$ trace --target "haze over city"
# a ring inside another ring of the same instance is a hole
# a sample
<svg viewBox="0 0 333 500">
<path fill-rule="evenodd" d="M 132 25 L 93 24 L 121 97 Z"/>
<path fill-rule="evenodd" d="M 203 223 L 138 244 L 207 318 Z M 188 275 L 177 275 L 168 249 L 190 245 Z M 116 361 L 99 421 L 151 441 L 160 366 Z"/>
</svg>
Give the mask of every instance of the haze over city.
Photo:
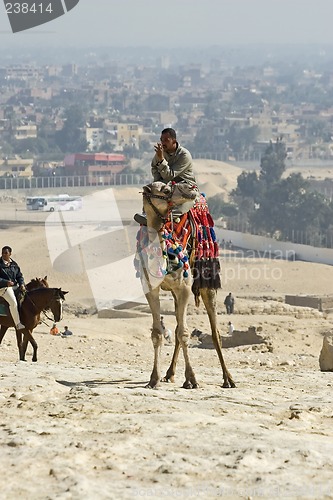
<svg viewBox="0 0 333 500">
<path fill-rule="evenodd" d="M 200 2 L 192 0 L 130 0 L 121 1 L 109 0 L 80 0 L 77 6 L 69 12 L 55 20 L 36 28 L 15 34 L 11 32 L 3 1 L 0 6 L 0 37 L 2 50 L 23 47 L 64 47 L 128 46 L 175 47 L 191 47 L 216 45 L 272 43 L 287 44 L 333 44 L 333 34 L 331 23 L 333 16 L 333 2 L 329 0 L 292 0 L 209 0 Z"/>
</svg>

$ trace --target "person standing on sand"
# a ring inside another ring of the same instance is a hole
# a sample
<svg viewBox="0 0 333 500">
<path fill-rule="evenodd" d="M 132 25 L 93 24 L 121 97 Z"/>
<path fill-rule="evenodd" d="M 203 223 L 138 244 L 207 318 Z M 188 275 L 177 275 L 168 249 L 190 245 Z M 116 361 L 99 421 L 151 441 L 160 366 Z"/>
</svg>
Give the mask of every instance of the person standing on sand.
<svg viewBox="0 0 333 500">
<path fill-rule="evenodd" d="M 230 320 L 228 323 L 228 332 L 229 336 L 232 336 L 234 331 L 234 326 Z"/>
<path fill-rule="evenodd" d="M 226 313 L 228 314 L 232 314 L 234 311 L 234 305 L 235 301 L 233 296 L 232 295 L 230 291 L 229 294 L 225 297 L 224 304 L 226 308 Z"/>
</svg>

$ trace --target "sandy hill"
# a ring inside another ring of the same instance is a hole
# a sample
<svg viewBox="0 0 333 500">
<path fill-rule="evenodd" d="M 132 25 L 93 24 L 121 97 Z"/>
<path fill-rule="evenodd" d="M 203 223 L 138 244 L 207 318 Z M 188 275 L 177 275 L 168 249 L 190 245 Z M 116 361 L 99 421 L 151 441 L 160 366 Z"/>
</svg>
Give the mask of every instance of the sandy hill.
<svg viewBox="0 0 333 500">
<path fill-rule="evenodd" d="M 44 226 L 7 225 L 1 228 L 2 242 L 13 246 L 13 258 L 18 261 L 27 279 L 48 274 L 50 284 L 68 290 L 63 320 L 59 324 L 60 331 L 66 324 L 73 332 L 73 337 L 65 338 L 49 335 L 50 321 L 38 325 L 33 334 L 39 346 L 37 363 L 32 363 L 30 346 L 26 363 L 19 362 L 14 331 L 8 331 L 0 346 L 1 374 L 0 380 L 1 426 L 0 438 L 2 475 L 0 479 L 1 499 L 93 499 L 97 500 L 147 498 L 283 498 L 297 500 L 303 498 L 332 499 L 332 397 L 333 373 L 319 371 L 318 359 L 324 335 L 332 330 L 332 314 L 324 314 L 313 309 L 288 307 L 282 302 L 286 293 L 324 294 L 332 291 L 333 267 L 317 264 L 242 257 L 239 252 L 224 251 L 222 255 L 222 289 L 217 293 L 218 325 L 225 345 L 224 358 L 237 386 L 233 389 L 222 389 L 222 372 L 214 350 L 191 339 L 189 353 L 199 384 L 196 390 L 183 390 L 184 360 L 180 354 L 175 383 L 163 384 L 156 390 L 146 389 L 152 367 L 151 317 L 147 306 L 142 306 L 135 317 L 126 316 L 102 319 L 84 310 L 95 302 L 86 273 L 75 274 L 66 264 L 66 254 L 63 269 L 52 267 Z M 199 162 L 198 173 L 203 186 L 212 191 L 234 185 L 239 170 L 216 162 Z M 135 242 L 136 228 L 133 223 L 116 232 L 104 248 L 103 260 L 112 260 L 117 242 L 129 253 Z M 114 190 L 119 210 L 127 216 L 137 210 L 142 202 L 138 187 Z M 209 334 L 209 322 L 203 306 L 195 309 L 193 301 L 189 308 L 188 327 Z M 175 330 L 172 296 L 165 293 L 161 300 L 166 327 Z M 86 266 L 95 265 L 95 243 L 104 238 L 103 228 L 88 227 L 92 243 Z M 165 374 L 173 354 L 174 345 L 165 344 L 161 353 L 161 375 Z M 223 299 L 230 290 L 236 297 L 235 314 L 226 316 Z M 134 272 L 131 259 L 119 263 L 117 278 Z M 238 335 L 235 339 L 227 337 L 228 323 L 231 319 Z M 104 273 L 96 284 L 101 288 L 112 278 Z M 85 221 L 76 226 L 78 240 L 85 227 Z M 247 335 L 255 326 L 258 336 Z"/>
</svg>

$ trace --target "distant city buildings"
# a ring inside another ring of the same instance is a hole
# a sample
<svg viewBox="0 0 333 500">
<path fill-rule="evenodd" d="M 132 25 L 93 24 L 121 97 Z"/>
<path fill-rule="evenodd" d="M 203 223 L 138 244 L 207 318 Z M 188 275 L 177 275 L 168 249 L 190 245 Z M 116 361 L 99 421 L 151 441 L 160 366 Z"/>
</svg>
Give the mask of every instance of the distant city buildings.
<svg viewBox="0 0 333 500">
<path fill-rule="evenodd" d="M 169 126 L 174 127 L 186 145 L 190 144 L 192 153 L 202 157 L 213 154 L 224 160 L 257 158 L 269 141 L 283 136 L 289 159 L 333 158 L 333 112 L 331 96 L 333 92 L 333 69 L 314 57 L 311 63 L 299 59 L 297 67 L 273 60 L 256 65 L 244 57 L 243 64 L 232 64 L 232 55 L 215 51 L 210 59 L 199 63 L 176 61 L 168 55 L 163 54 L 146 61 L 141 57 L 131 57 L 129 61 L 105 57 L 81 58 L 78 63 L 54 64 L 3 64 L 0 68 L 0 152 L 1 164 L 0 175 L 30 176 L 31 170 L 23 159 L 39 163 L 41 153 L 44 161 L 52 162 L 56 151 L 66 154 L 104 154 L 108 163 L 101 176 L 112 174 L 110 154 L 124 156 L 117 165 L 122 166 L 126 157 L 152 151 L 162 129 Z M 73 104 L 79 105 L 85 122 L 77 125 L 80 141 L 66 141 L 66 146 L 61 149 L 58 138 L 66 123 L 66 113 Z M 89 175 L 99 176 L 98 169 L 90 169 Z M 14 158 L 18 165 L 10 165 L 8 158 Z M 64 170 L 72 172 L 71 166 L 66 164 Z M 49 151 L 50 158 L 45 159 Z"/>
<path fill-rule="evenodd" d="M 121 154 L 109 154 L 97 153 L 93 154 L 83 153 L 78 153 L 65 156 L 62 175 L 69 176 L 88 176 L 88 183 L 91 185 L 96 185 L 105 183 L 110 184 L 114 175 L 122 172 L 128 165 L 128 163 L 125 156 Z"/>
</svg>

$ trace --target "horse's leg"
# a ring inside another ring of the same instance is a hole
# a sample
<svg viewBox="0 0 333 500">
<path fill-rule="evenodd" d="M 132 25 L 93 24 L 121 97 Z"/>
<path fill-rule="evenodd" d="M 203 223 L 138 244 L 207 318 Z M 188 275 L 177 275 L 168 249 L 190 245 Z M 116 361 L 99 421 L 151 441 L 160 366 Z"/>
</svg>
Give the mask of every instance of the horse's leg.
<svg viewBox="0 0 333 500">
<path fill-rule="evenodd" d="M 217 326 L 216 305 L 216 290 L 207 288 L 202 288 L 200 291 L 209 319 L 211 328 L 212 336 L 213 343 L 219 358 L 220 363 L 222 368 L 223 376 L 223 388 L 235 387 L 235 384 L 230 373 L 227 368 L 223 357 L 221 340 Z"/>
<path fill-rule="evenodd" d="M 2 341 L 5 334 L 8 329 L 8 327 L 6 326 L 1 325 L 0 332 L 0 345 Z"/>
<path fill-rule="evenodd" d="M 21 359 L 21 353 L 23 337 L 23 334 L 21 330 L 16 330 L 16 335 L 17 345 L 19 353 L 20 361 Z"/>
<path fill-rule="evenodd" d="M 151 336 L 152 341 L 154 350 L 154 363 L 152 372 L 150 378 L 150 380 L 146 387 L 149 388 L 153 388 L 157 387 L 160 381 L 160 356 L 163 339 L 160 322 L 160 308 L 159 292 L 159 288 L 154 289 L 145 294 L 150 308 L 153 319 L 152 331 Z"/>
<path fill-rule="evenodd" d="M 23 340 L 22 338 L 20 344 L 19 341 L 19 334 L 21 337 L 21 333 L 19 332 L 17 332 L 17 339 L 19 350 L 19 355 L 20 361 L 26 361 L 25 358 L 26 351 L 28 342 L 28 339 L 24 333 Z"/>
<path fill-rule="evenodd" d="M 24 348 L 22 348 L 23 357 L 25 357 L 25 355 L 27 347 L 28 342 L 30 342 L 33 349 L 33 353 L 32 360 L 33 362 L 37 362 L 37 351 L 38 347 L 37 343 L 34 338 L 31 331 L 26 329 L 25 331 L 24 329 L 24 335 L 23 340 Z"/>
<path fill-rule="evenodd" d="M 186 320 L 187 308 L 191 294 L 191 288 L 187 283 L 183 283 L 179 286 L 172 289 L 176 297 L 175 303 L 176 305 L 176 313 L 177 327 L 176 331 L 178 340 L 183 352 L 185 364 L 185 381 L 182 388 L 190 389 L 199 387 L 189 359 L 189 334 Z"/>
<path fill-rule="evenodd" d="M 22 330 L 22 334 L 19 332 L 17 332 L 17 339 L 19 339 L 18 335 L 22 335 L 23 334 L 23 339 L 20 343 L 19 347 L 20 359 L 22 361 L 26 361 L 25 358 L 28 342 L 30 342 L 32 346 L 33 350 L 32 362 L 36 362 L 37 360 L 37 350 L 38 346 L 37 343 L 29 330 Z"/>
</svg>

